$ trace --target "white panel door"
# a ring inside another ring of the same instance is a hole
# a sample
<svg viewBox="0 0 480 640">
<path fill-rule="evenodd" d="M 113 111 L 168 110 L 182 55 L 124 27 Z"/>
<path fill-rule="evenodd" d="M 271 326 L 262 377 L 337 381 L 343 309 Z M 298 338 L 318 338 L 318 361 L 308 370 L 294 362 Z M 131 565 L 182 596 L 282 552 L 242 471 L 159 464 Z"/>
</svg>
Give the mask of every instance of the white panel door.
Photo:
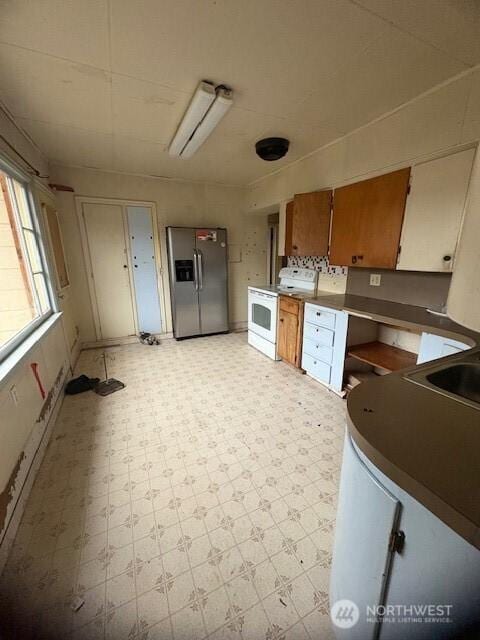
<svg viewBox="0 0 480 640">
<path fill-rule="evenodd" d="M 127 255 L 123 214 L 122 207 L 117 205 L 94 203 L 83 203 L 83 210 L 91 267 L 91 275 L 98 317 L 99 339 L 106 339 L 123 337 L 136 334 L 132 290 Z"/>
<path fill-rule="evenodd" d="M 453 270 L 454 256 L 461 224 L 475 150 L 470 149 L 412 167 L 411 180 L 411 190 L 407 200 L 401 238 L 401 250 L 396 269 L 405 270 L 440 272 L 449 272 Z"/>
</svg>

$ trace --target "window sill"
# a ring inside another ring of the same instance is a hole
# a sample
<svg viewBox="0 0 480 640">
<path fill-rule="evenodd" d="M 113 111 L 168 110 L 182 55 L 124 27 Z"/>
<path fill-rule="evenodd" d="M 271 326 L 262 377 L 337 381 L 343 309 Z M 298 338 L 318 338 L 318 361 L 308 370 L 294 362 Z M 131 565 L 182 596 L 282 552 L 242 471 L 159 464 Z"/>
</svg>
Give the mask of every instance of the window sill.
<svg viewBox="0 0 480 640">
<path fill-rule="evenodd" d="M 55 326 L 62 316 L 62 312 L 57 312 L 50 316 L 26 338 L 21 343 L 11 354 L 6 357 L 4 361 L 0 363 L 0 387 L 4 384 L 17 366 L 24 360 L 38 343 L 50 330 L 54 326 Z"/>
</svg>

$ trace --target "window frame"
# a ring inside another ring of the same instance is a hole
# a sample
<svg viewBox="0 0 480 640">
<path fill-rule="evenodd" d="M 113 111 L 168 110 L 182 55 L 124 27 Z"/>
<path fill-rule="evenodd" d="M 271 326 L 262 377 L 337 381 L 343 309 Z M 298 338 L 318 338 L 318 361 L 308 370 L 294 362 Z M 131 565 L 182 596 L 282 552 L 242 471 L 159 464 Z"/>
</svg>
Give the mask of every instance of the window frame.
<svg viewBox="0 0 480 640">
<path fill-rule="evenodd" d="M 39 213 L 39 208 L 34 193 L 34 180 L 27 174 L 8 161 L 4 157 L 0 157 L 0 169 L 7 177 L 19 182 L 25 190 L 26 201 L 32 222 L 32 230 L 39 257 L 40 263 L 44 277 L 49 306 L 48 310 L 34 319 L 24 327 L 4 345 L 0 345 L 0 364 L 14 354 L 15 350 L 44 323 L 50 319 L 52 315 L 58 312 L 58 305 L 55 292 L 52 286 L 52 270 L 49 263 L 45 247 L 46 237 Z M 9 194 L 12 199 L 12 207 L 18 234 L 23 250 L 25 243 L 24 231 L 16 206 L 16 197 L 10 184 L 7 182 Z M 26 253 L 28 268 L 28 278 L 33 280 L 33 271 L 28 253 Z M 35 300 L 37 296 L 36 290 L 31 292 Z"/>
</svg>

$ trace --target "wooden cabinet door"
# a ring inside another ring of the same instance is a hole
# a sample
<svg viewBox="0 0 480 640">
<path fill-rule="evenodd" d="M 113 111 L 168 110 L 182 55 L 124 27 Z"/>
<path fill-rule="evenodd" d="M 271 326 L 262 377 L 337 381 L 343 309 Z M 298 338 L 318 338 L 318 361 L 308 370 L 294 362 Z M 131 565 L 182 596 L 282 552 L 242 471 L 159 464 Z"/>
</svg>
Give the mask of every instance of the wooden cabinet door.
<svg viewBox="0 0 480 640">
<path fill-rule="evenodd" d="M 293 216 L 294 204 L 293 200 L 288 202 L 286 206 L 285 221 L 285 248 L 284 255 L 289 256 L 293 255 L 292 244 L 292 234 Z"/>
<path fill-rule="evenodd" d="M 401 232 L 410 176 L 410 167 L 397 171 L 342 187 L 334 191 L 334 198 L 330 253 L 330 264 L 334 265 L 394 269 L 396 266 Z"/>
<path fill-rule="evenodd" d="M 277 341 L 277 353 L 280 358 L 296 366 L 298 323 L 298 315 L 292 313 L 279 308 L 279 317 Z"/>
<path fill-rule="evenodd" d="M 291 253 L 286 255 L 309 256 L 323 256 L 327 255 L 328 250 L 330 223 L 332 190 L 298 194 L 294 195 L 291 229 Z M 288 204 L 287 207 L 287 221 L 286 230 L 288 230 Z"/>
</svg>

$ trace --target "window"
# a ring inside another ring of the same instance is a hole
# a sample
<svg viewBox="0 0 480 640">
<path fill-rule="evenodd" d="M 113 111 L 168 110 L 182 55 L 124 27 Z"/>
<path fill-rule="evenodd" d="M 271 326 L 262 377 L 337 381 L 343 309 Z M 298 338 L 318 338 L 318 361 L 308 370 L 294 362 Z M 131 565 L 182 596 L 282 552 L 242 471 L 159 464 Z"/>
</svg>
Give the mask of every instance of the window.
<svg viewBox="0 0 480 640">
<path fill-rule="evenodd" d="M 35 217 L 30 194 L 27 184 L 0 170 L 0 346 L 0 360 L 10 353 L 18 344 L 52 312 L 52 307 L 45 263 L 38 223 Z"/>
</svg>

